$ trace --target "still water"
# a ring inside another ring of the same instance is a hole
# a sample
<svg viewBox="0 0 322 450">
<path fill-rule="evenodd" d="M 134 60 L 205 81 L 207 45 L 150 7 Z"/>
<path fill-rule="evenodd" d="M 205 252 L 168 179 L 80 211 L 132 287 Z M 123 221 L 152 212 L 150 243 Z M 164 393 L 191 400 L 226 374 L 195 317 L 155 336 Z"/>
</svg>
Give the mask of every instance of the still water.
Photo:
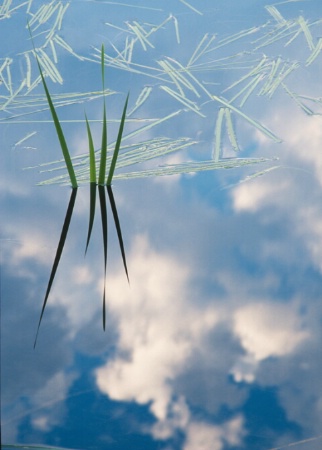
<svg viewBox="0 0 322 450">
<path fill-rule="evenodd" d="M 1 259 L 1 415 L 2 444 L 54 446 L 74 449 L 249 450 L 294 449 L 317 450 L 322 446 L 321 324 L 322 314 L 322 207 L 321 201 L 322 147 L 322 9 L 320 0 L 278 2 L 193 0 L 65 1 L 5 0 L 0 7 Z M 127 281 L 111 209 L 107 208 L 108 236 L 106 280 L 104 276 L 104 245 L 98 201 L 91 240 L 85 257 L 90 205 L 90 178 L 85 111 L 91 127 L 99 167 L 104 98 L 107 112 L 109 167 L 127 92 L 130 96 L 121 148 L 113 181 L 113 191 L 122 233 L 129 276 Z M 35 348 L 34 340 L 71 192 L 69 179 L 35 59 L 33 43 L 71 153 L 79 187 L 65 245 L 48 298 Z M 106 326 L 103 332 L 102 311 L 104 284 L 106 295 Z M 104 48 L 104 97 L 102 93 L 102 44 Z"/>
</svg>

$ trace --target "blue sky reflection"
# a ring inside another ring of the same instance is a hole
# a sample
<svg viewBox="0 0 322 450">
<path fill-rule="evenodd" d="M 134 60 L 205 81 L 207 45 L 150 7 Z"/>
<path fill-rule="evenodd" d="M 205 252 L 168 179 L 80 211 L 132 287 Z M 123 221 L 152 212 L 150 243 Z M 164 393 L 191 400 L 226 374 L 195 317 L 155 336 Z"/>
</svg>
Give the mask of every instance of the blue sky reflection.
<svg viewBox="0 0 322 450">
<path fill-rule="evenodd" d="M 321 446 L 322 401 L 321 396 L 322 243 L 321 174 L 321 8 L 319 1 L 267 3 L 229 1 L 218 7 L 212 2 L 174 1 L 170 10 L 161 1 L 109 2 L 42 2 L 33 0 L 21 5 L 7 0 L 0 9 L 0 36 L 7 34 L 1 58 L 1 97 L 0 124 L 3 142 L 1 255 L 1 417 L 3 442 L 48 445 L 78 449 L 255 450 L 283 449 L 292 444 L 306 450 L 318 450 Z M 108 61 L 106 84 L 110 143 L 115 137 L 115 121 L 119 120 L 124 96 L 130 89 L 129 120 L 124 145 L 144 144 L 148 151 L 162 136 L 174 143 L 183 138 L 192 145 L 152 161 L 135 160 L 134 165 L 118 169 L 117 175 L 156 169 L 158 165 L 240 158 L 267 158 L 266 164 L 240 168 L 128 180 L 116 179 L 113 185 L 124 237 L 131 285 L 126 280 L 114 229 L 110 227 L 107 279 L 107 332 L 102 332 L 101 303 L 103 284 L 103 260 L 100 224 L 98 218 L 86 259 L 84 255 L 88 220 L 88 186 L 85 179 L 79 191 L 66 246 L 40 330 L 36 351 L 33 344 L 41 307 L 70 191 L 62 185 L 34 186 L 57 172 L 39 173 L 38 169 L 21 169 L 61 158 L 41 87 L 30 88 L 38 75 L 32 57 L 25 23 L 28 17 L 38 45 L 48 39 L 47 49 L 54 63 L 52 78 L 58 69 L 64 83 L 47 81 L 51 92 L 68 104 L 57 108 L 75 155 L 87 154 L 84 109 L 92 121 L 94 140 L 100 143 L 101 96 L 97 50 L 104 42 Z M 70 104 L 69 92 L 90 93 Z M 174 112 L 173 119 L 159 121 Z M 150 119 L 161 122 L 154 127 Z M 148 127 L 135 134 L 140 126 Z"/>
</svg>

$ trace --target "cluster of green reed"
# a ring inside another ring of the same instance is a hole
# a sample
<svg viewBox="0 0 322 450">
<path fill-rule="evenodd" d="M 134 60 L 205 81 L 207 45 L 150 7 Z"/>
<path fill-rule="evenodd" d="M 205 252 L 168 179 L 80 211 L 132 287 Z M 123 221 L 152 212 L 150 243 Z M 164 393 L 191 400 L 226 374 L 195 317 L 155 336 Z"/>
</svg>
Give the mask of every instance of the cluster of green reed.
<svg viewBox="0 0 322 450">
<path fill-rule="evenodd" d="M 108 173 L 106 169 L 107 153 L 107 125 L 105 97 L 103 104 L 103 119 L 99 169 L 97 176 L 94 146 L 90 125 L 85 113 L 85 117 L 88 138 L 89 156 L 90 188 L 90 202 L 88 231 L 85 251 L 85 255 L 90 241 L 95 215 L 97 191 L 99 199 L 103 237 L 104 259 L 104 278 L 103 301 L 103 328 L 105 331 L 106 319 L 106 294 L 105 285 L 107 258 L 108 236 L 106 191 L 107 193 L 116 229 L 125 272 L 129 282 L 129 279 L 122 234 L 112 187 L 112 182 L 121 143 L 126 116 L 129 94 L 128 94 L 124 105 L 116 142 Z M 38 66 L 50 111 L 52 116 L 66 166 L 69 175 L 72 191 L 55 257 L 45 295 L 38 325 L 34 346 L 35 348 L 41 323 L 65 243 L 76 199 L 78 184 L 69 150 L 66 141 L 61 125 L 49 92 L 35 49 L 34 49 Z M 105 92 L 104 53 L 104 45 L 102 45 L 101 52 L 101 60 L 102 82 L 103 93 Z"/>
</svg>

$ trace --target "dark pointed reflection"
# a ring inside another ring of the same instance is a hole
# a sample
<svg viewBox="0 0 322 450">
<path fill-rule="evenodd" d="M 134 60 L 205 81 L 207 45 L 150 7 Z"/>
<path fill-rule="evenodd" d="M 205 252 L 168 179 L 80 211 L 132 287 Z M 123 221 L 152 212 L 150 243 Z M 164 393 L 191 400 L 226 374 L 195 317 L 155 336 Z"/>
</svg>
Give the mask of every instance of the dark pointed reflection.
<svg viewBox="0 0 322 450">
<path fill-rule="evenodd" d="M 96 205 L 96 188 L 97 186 L 95 182 L 91 182 L 90 185 L 90 203 L 89 220 L 88 233 L 86 245 L 85 254 L 86 255 L 91 236 L 94 221 Z"/>
<path fill-rule="evenodd" d="M 102 229 L 103 235 L 104 260 L 104 277 L 103 300 L 103 328 L 105 331 L 106 321 L 106 288 L 105 284 L 106 278 L 107 254 L 108 231 L 107 218 L 106 198 L 105 191 L 105 187 L 100 185 L 98 187 L 100 204 L 101 216 Z"/>
<path fill-rule="evenodd" d="M 90 199 L 89 222 L 85 253 L 86 254 L 89 244 L 94 223 L 96 203 L 96 189 L 98 189 L 101 217 L 103 239 L 104 261 L 104 276 L 103 299 L 103 309 L 102 314 L 103 328 L 105 331 L 106 325 L 106 281 L 107 261 L 108 239 L 108 229 L 107 208 L 105 186 L 99 185 L 95 183 L 90 183 Z M 41 312 L 34 344 L 34 349 L 36 345 L 40 327 L 51 289 L 58 267 L 65 243 L 67 236 L 75 204 L 77 192 L 77 188 L 73 188 L 70 198 L 58 245 L 47 288 Z M 107 187 L 108 196 L 117 233 L 123 264 L 128 282 L 129 278 L 125 252 L 123 238 L 118 213 L 111 185 Z"/>
<path fill-rule="evenodd" d="M 122 258 L 125 271 L 128 281 L 129 283 L 129 278 L 126 260 L 124 245 L 123 240 L 120 223 L 119 219 L 112 189 L 112 187 L 108 185 L 107 188 L 110 204 L 113 215 L 115 225 L 117 233 Z"/>
<path fill-rule="evenodd" d="M 72 216 L 77 194 L 78 188 L 73 188 L 71 194 L 65 218 L 62 229 L 61 234 L 56 253 L 46 292 L 41 312 L 39 321 L 35 340 L 34 344 L 34 348 L 35 348 L 42 319 L 51 289 L 57 270 L 64 246 L 68 232 Z"/>
</svg>

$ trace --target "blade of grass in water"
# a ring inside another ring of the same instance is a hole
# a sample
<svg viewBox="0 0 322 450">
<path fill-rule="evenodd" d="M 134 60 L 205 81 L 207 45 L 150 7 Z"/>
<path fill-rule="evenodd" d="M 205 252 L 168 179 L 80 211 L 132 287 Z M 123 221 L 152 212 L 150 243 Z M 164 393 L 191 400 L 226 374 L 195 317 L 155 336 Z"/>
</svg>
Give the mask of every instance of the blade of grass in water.
<svg viewBox="0 0 322 450">
<path fill-rule="evenodd" d="M 217 117 L 215 129 L 215 145 L 213 150 L 212 157 L 214 161 L 218 162 L 220 158 L 221 147 L 222 139 L 222 124 L 225 112 L 225 108 L 221 107 L 219 110 Z"/>
<path fill-rule="evenodd" d="M 67 210 L 62 230 L 55 257 L 47 288 L 44 300 L 40 317 L 37 330 L 36 336 L 34 344 L 34 349 L 36 345 L 39 332 L 40 326 L 43 316 L 48 299 L 51 289 L 56 273 L 63 250 L 69 228 L 75 203 L 77 192 L 77 188 L 73 188 L 72 191 Z"/>
<path fill-rule="evenodd" d="M 91 132 L 88 120 L 85 113 L 87 130 L 89 145 L 89 153 L 90 175 L 90 203 L 89 222 L 87 239 L 85 253 L 86 254 L 90 240 L 92 230 L 94 221 L 95 214 L 96 198 L 96 169 L 95 154 L 93 141 Z"/>
<path fill-rule="evenodd" d="M 119 151 L 121 143 L 125 120 L 127 107 L 128 104 L 129 94 L 128 94 L 125 102 L 122 115 L 118 134 L 112 159 L 110 166 L 109 173 L 107 179 L 107 183 L 106 181 L 107 186 L 111 186 L 113 176 L 115 169 Z"/>
<path fill-rule="evenodd" d="M 103 117 L 103 121 L 101 151 L 100 165 L 98 183 L 100 185 L 104 185 L 105 179 L 106 167 L 107 145 L 107 127 L 106 112 L 105 97 L 104 95 Z M 104 80 L 105 76 L 104 71 L 104 45 L 102 45 L 101 52 L 101 62 L 102 80 L 103 94 L 105 90 L 105 85 Z"/>
<path fill-rule="evenodd" d="M 103 113 L 103 122 L 101 150 L 100 166 L 99 173 L 98 184 L 100 185 L 104 185 L 105 180 L 106 166 L 107 144 L 107 128 L 106 113 L 106 109 L 105 102 L 104 100 Z"/>
<path fill-rule="evenodd" d="M 97 184 L 92 182 L 90 184 L 90 203 L 89 218 L 88 233 L 87 238 L 85 251 L 85 255 L 86 255 L 88 248 L 91 236 L 94 220 L 95 214 L 96 200 L 96 196 Z"/>
<path fill-rule="evenodd" d="M 102 139 L 101 146 L 101 152 L 99 172 L 98 183 L 99 198 L 100 202 L 101 218 L 103 238 L 104 260 L 104 274 L 103 297 L 103 309 L 102 313 L 103 323 L 103 330 L 105 330 L 106 322 L 106 277 L 107 255 L 108 229 L 107 218 L 106 199 L 104 187 L 106 168 L 107 146 L 107 129 L 106 110 L 105 97 L 104 95 L 103 112 Z M 103 94 L 105 90 L 104 56 L 104 45 L 102 45 L 101 50 L 101 62 L 102 82 Z M 93 187 L 91 193 L 94 189 Z"/>
<path fill-rule="evenodd" d="M 101 214 L 102 229 L 103 235 L 104 260 L 104 277 L 103 300 L 103 328 L 105 331 L 106 319 L 106 285 L 105 287 L 106 279 L 107 254 L 107 244 L 108 238 L 107 240 L 108 232 L 107 217 L 106 198 L 105 191 L 105 187 L 101 185 L 98 186 Z"/>
<path fill-rule="evenodd" d="M 111 186 L 107 186 L 107 190 L 109 198 L 111 208 L 113 215 L 114 220 L 118 238 L 124 267 L 128 282 L 129 282 L 129 278 L 126 260 L 124 245 L 122 235 L 121 228 L 119 220 L 115 201 L 114 199 L 114 195 Z"/>
<path fill-rule="evenodd" d="M 43 85 L 46 95 L 48 103 L 51 113 L 55 126 L 57 135 L 60 143 L 61 148 L 65 161 L 66 166 L 69 174 L 71 184 L 73 188 L 77 188 L 77 181 L 74 170 L 70 155 L 64 135 L 56 112 L 48 89 L 43 74 L 38 58 L 36 54 L 35 47 L 34 48 L 37 63 L 41 77 Z M 32 40 L 31 30 L 28 23 L 29 32 Z"/>
<path fill-rule="evenodd" d="M 96 168 L 95 157 L 95 153 L 92 135 L 89 123 L 86 114 L 85 115 L 89 146 L 89 154 L 90 174 L 90 182 L 92 183 L 96 183 Z"/>
<path fill-rule="evenodd" d="M 227 101 L 224 98 L 213 95 L 213 99 L 217 101 L 236 113 L 242 117 L 252 125 L 267 136 L 272 139 L 276 142 L 282 142 L 280 138 L 276 136 L 276 135 L 263 125 L 250 117 L 244 113 L 239 109 L 235 107 Z"/>
<path fill-rule="evenodd" d="M 77 181 L 74 170 L 70 155 L 64 135 L 56 112 L 49 93 L 44 77 L 42 73 L 40 65 L 37 58 L 37 61 L 41 76 L 43 84 L 47 99 L 50 109 L 54 122 L 56 130 L 57 135 L 60 143 L 62 152 L 65 160 L 66 165 L 69 175 L 71 184 L 73 188 L 77 188 Z"/>
</svg>

